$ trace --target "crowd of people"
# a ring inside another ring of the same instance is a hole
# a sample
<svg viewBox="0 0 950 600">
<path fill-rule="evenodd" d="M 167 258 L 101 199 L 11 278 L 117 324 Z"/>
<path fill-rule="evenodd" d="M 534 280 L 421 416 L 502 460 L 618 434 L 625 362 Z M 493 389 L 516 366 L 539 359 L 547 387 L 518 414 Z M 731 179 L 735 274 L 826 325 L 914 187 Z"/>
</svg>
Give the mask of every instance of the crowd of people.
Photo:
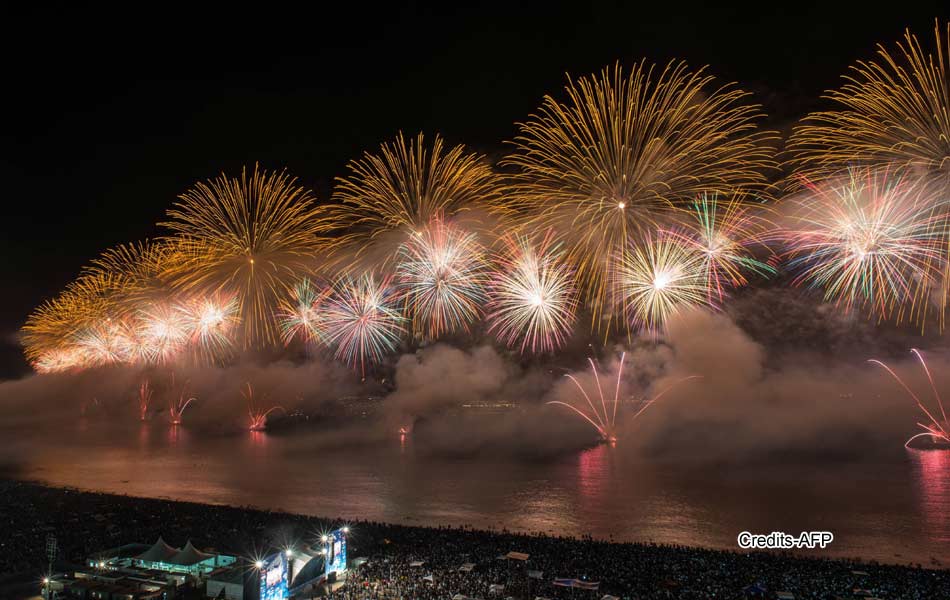
<svg viewBox="0 0 950 600">
<path fill-rule="evenodd" d="M 368 559 L 348 573 L 345 584 L 330 592 L 331 600 L 447 600 L 459 595 L 471 598 L 540 597 L 579 600 L 599 600 L 605 595 L 635 599 L 777 597 L 778 592 L 789 592 L 797 599 L 871 596 L 886 599 L 950 599 L 950 570 L 798 557 L 773 553 L 745 553 L 650 544 L 633 544 L 452 527 L 415 527 L 369 522 L 350 522 L 348 556 Z M 84 492 L 13 481 L 0 481 L 0 492 L 6 500 L 0 506 L 0 573 L 45 571 L 47 536 L 56 536 L 57 563 L 64 568 L 108 548 L 131 542 L 151 543 L 160 536 L 177 547 L 190 540 L 198 547 L 251 557 L 265 550 L 316 544 L 321 533 L 341 524 L 337 521 L 236 507 L 215 506 Z M 575 587 L 556 586 L 555 579 L 578 583 Z"/>
</svg>

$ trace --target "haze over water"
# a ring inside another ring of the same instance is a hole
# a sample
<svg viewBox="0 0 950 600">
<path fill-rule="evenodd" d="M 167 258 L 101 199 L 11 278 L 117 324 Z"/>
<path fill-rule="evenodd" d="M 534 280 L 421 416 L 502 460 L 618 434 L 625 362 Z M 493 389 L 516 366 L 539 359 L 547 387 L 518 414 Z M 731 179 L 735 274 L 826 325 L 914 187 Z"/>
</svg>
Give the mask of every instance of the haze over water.
<svg viewBox="0 0 950 600">
<path fill-rule="evenodd" d="M 933 556 L 950 564 L 950 451 L 901 450 L 890 458 L 859 461 L 774 462 L 767 465 L 729 464 L 716 467 L 653 461 L 603 446 L 543 459 L 485 457 L 443 458 L 432 456 L 411 439 L 393 439 L 374 444 L 327 443 L 321 433 L 207 435 L 186 428 L 172 429 L 161 423 L 138 424 L 126 431 L 80 420 L 75 430 L 40 436 L 11 433 L 0 458 L 17 464 L 17 476 L 50 484 L 115 493 L 264 508 L 321 516 L 387 521 L 415 525 L 461 525 L 607 539 L 737 549 L 736 537 L 742 530 L 757 533 L 829 530 L 836 536 L 830 548 L 811 551 L 816 556 L 855 557 L 893 563 L 930 563 Z"/>
</svg>

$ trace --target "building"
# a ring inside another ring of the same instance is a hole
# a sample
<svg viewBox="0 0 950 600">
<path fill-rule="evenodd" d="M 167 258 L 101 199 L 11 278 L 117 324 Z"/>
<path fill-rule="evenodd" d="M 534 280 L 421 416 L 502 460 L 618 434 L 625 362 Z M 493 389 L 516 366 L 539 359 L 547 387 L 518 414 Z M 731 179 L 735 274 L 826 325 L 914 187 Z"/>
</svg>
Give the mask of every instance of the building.
<svg viewBox="0 0 950 600">
<path fill-rule="evenodd" d="M 143 544 L 129 544 L 99 553 L 87 561 L 88 566 L 102 570 L 131 569 L 156 571 L 173 575 L 188 576 L 198 579 L 218 569 L 232 565 L 238 560 L 235 556 L 200 551 L 194 547 L 190 540 L 180 549 L 172 547 L 160 537 L 151 547 Z M 184 578 L 176 577 L 183 582 Z"/>
</svg>

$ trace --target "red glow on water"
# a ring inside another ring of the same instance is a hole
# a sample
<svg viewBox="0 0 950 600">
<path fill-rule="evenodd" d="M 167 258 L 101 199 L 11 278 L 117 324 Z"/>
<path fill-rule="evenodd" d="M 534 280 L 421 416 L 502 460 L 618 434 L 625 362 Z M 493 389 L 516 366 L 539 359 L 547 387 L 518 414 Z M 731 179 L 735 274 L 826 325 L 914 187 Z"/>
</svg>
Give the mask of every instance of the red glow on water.
<svg viewBox="0 0 950 600">
<path fill-rule="evenodd" d="M 611 471 L 612 451 L 609 444 L 600 444 L 580 453 L 578 460 L 578 477 L 580 493 L 587 499 L 601 499 L 606 493 Z"/>
<path fill-rule="evenodd" d="M 921 509 L 928 529 L 938 540 L 950 543 L 950 450 L 911 450 L 909 451 L 919 475 L 918 479 L 919 485 Z"/>
</svg>

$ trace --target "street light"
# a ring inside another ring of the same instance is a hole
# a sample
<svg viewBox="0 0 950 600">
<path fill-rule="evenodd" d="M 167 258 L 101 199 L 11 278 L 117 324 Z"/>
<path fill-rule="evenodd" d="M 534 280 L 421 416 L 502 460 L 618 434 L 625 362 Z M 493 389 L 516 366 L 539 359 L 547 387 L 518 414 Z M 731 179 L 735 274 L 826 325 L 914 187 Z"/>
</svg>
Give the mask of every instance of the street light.
<svg viewBox="0 0 950 600">
<path fill-rule="evenodd" d="M 262 569 L 264 565 L 262 560 L 256 560 L 254 564 L 257 569 Z"/>
<path fill-rule="evenodd" d="M 349 532 L 349 528 L 348 526 L 344 526 L 342 529 L 342 530 L 344 534 L 348 534 Z"/>
<path fill-rule="evenodd" d="M 291 558 L 293 555 L 294 554 L 292 549 L 289 548 L 285 550 L 285 555 L 287 558 Z"/>
</svg>

